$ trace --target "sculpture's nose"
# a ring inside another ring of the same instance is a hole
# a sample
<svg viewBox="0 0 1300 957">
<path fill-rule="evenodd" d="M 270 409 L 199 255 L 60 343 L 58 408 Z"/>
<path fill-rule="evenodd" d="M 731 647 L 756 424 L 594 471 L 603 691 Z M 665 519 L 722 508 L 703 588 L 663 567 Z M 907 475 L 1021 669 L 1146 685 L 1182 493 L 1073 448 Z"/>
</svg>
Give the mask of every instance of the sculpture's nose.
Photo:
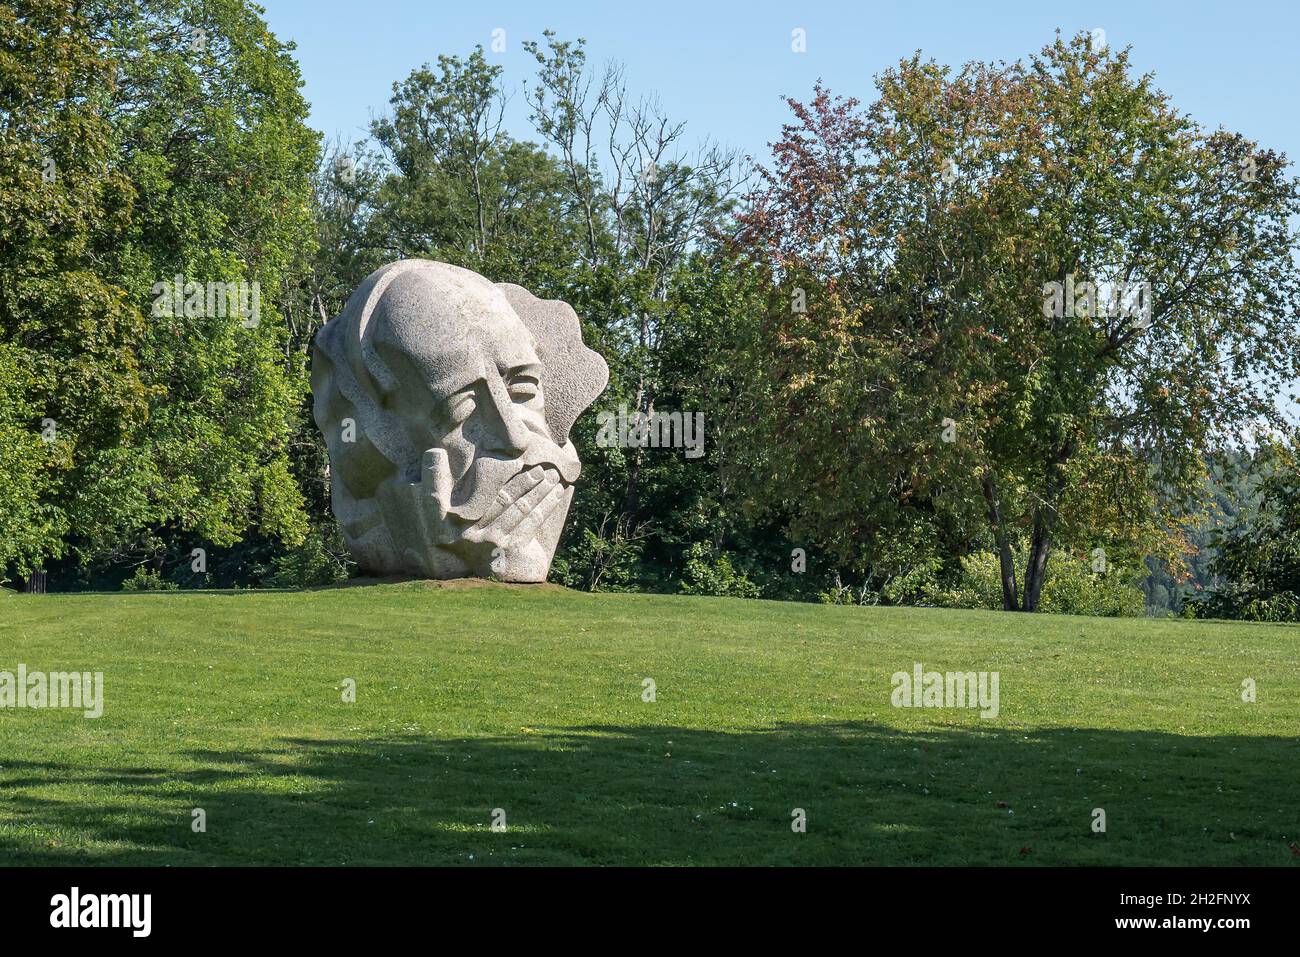
<svg viewBox="0 0 1300 957">
<path fill-rule="evenodd" d="M 511 457 L 521 456 L 533 440 L 533 433 L 519 414 L 503 380 L 497 375 L 490 375 L 486 378 L 489 397 L 485 416 L 489 440 L 488 451 L 503 453 Z"/>
</svg>

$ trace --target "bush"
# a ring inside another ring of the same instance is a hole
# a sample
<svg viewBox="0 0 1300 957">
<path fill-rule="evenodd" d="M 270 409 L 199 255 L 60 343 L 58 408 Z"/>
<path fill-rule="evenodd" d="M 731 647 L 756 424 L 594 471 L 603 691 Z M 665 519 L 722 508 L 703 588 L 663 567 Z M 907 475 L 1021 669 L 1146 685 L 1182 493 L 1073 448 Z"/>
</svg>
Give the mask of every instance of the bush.
<svg viewBox="0 0 1300 957">
<path fill-rule="evenodd" d="M 1141 576 L 1130 569 L 1114 566 L 1103 573 L 1093 572 L 1089 559 L 1059 552 L 1051 558 L 1039 609 L 1048 613 L 1082 615 L 1102 617 L 1141 617 L 1145 612 L 1145 595 L 1139 584 Z"/>
<path fill-rule="evenodd" d="M 828 590 L 819 593 L 820 602 L 832 604 L 882 605 L 928 605 L 927 597 L 938 588 L 939 574 L 943 568 L 942 549 L 934 529 L 921 523 L 900 530 L 900 534 L 890 541 L 888 547 L 874 554 L 864 567 L 850 570 L 862 575 L 861 585 L 843 585 L 838 570 Z"/>
<path fill-rule="evenodd" d="M 605 513 L 597 529 L 582 527 L 577 541 L 560 551 L 552 562 L 550 579 L 568 587 L 594 591 L 599 589 L 618 590 L 628 588 L 640 563 L 645 541 L 652 533 L 647 524 L 633 525 L 624 518 Z"/>
<path fill-rule="evenodd" d="M 685 552 L 685 568 L 682 578 L 681 589 L 683 593 L 743 598 L 758 598 L 761 589 L 743 573 L 736 569 L 729 555 L 725 552 L 716 552 L 707 543 L 694 543 Z"/>
<path fill-rule="evenodd" d="M 842 583 L 838 576 L 828 589 L 819 593 L 818 600 L 825 604 L 888 605 L 923 605 L 933 603 L 928 600 L 938 587 L 936 576 L 942 565 L 941 559 L 930 557 L 918 560 L 915 564 L 896 568 L 891 573 L 872 569 L 863 584 L 856 588 Z"/>
<path fill-rule="evenodd" d="M 1187 601 L 1184 606 L 1186 617 L 1209 619 L 1227 619 L 1275 623 L 1300 621 L 1300 598 L 1291 590 L 1266 591 L 1253 581 L 1229 583 Z"/>
<path fill-rule="evenodd" d="M 165 578 L 159 571 L 142 565 L 137 568 L 132 576 L 123 581 L 121 588 L 126 592 L 149 591 L 167 591 L 180 589 L 178 584 Z"/>
<path fill-rule="evenodd" d="M 263 586 L 275 588 L 300 588 L 330 585 L 348 578 L 350 561 L 345 557 L 345 548 L 340 540 L 328 543 L 320 529 L 313 529 L 301 544 L 291 547 L 272 562 L 271 570 L 262 580 Z M 333 539 L 340 539 L 336 531 Z M 337 546 L 331 550 L 330 544 Z"/>
<path fill-rule="evenodd" d="M 1288 591 L 1275 593 L 1266 597 L 1253 599 L 1244 606 L 1241 616 L 1243 620 L 1261 622 L 1294 622 L 1300 619 L 1300 601 L 1294 593 Z"/>
<path fill-rule="evenodd" d="M 1062 551 L 1051 555 L 1038 611 L 1046 613 L 1114 617 L 1138 617 L 1144 613 L 1145 597 L 1138 584 L 1139 575 L 1128 569 L 1112 565 L 1105 573 L 1093 572 L 1090 561 Z M 993 552 L 977 552 L 962 558 L 956 582 L 950 588 L 938 588 L 928 595 L 928 603 L 943 607 L 999 610 L 1003 608 L 999 559 Z"/>
</svg>

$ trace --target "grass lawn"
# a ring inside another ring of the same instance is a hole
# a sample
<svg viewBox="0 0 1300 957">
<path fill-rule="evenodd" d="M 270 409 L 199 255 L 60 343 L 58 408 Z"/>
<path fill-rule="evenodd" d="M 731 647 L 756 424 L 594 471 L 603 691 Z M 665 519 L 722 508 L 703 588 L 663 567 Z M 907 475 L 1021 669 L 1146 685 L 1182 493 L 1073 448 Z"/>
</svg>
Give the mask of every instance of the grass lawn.
<svg viewBox="0 0 1300 957">
<path fill-rule="evenodd" d="M 551 587 L 402 583 L 305 592 L 0 596 L 0 671 L 103 671 L 104 715 L 94 721 L 73 710 L 0 709 L 0 864 L 945 864 L 1300 865 L 1300 744 L 1300 628 L 1230 623 L 1090 619 L 917 609 L 851 608 L 674 596 L 582 594 Z M 984 720 L 973 710 L 892 707 L 890 676 L 919 662 L 929 671 L 999 671 L 1000 715 Z M 1241 701 L 1245 678 L 1257 681 L 1257 702 Z M 795 807 L 806 811 L 806 834 L 790 828 Z M 1106 833 L 1092 832 L 1094 807 L 1106 811 Z M 194 808 L 206 811 L 206 833 L 191 829 Z M 657 701 L 643 702 L 643 679 L 654 679 Z M 356 703 L 342 701 L 348 678 L 356 680 Z M 505 811 L 506 831 L 491 829 L 497 808 Z"/>
</svg>

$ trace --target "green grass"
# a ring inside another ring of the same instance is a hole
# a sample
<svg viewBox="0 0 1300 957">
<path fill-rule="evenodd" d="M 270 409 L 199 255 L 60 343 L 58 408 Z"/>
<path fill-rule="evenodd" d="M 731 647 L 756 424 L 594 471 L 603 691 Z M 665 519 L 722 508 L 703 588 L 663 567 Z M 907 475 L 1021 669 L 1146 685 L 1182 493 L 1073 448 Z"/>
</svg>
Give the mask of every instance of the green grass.
<svg viewBox="0 0 1300 957">
<path fill-rule="evenodd" d="M 1300 628 L 1229 623 L 1092 619 L 935 610 L 847 608 L 672 596 L 580 594 L 554 588 L 450 587 L 409 583 L 307 592 L 0 596 L 0 670 L 91 670 L 105 673 L 105 712 L 97 721 L 68 710 L 0 710 L 0 864 L 949 864 L 1300 865 L 1290 846 L 1299 840 Z M 999 671 L 1001 714 L 991 721 L 971 711 L 892 708 L 890 676 L 917 661 L 928 670 Z M 806 809 L 807 834 L 790 829 L 793 808 Z M 1244 678 L 1257 681 L 1258 702 L 1240 700 Z M 1092 833 L 1092 809 L 1106 811 L 1107 833 Z M 191 830 L 193 808 L 207 811 L 206 833 Z M 506 832 L 491 830 L 493 808 L 506 810 Z M 646 676 L 657 683 L 657 701 L 641 701 Z M 341 700 L 346 678 L 357 681 L 356 703 Z"/>
</svg>

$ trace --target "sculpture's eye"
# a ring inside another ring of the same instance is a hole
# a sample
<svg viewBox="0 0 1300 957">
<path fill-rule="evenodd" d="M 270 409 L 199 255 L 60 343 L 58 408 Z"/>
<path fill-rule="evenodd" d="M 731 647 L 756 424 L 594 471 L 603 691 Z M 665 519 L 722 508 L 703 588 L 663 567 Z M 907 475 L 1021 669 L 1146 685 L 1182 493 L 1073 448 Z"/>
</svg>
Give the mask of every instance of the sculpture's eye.
<svg viewBox="0 0 1300 957">
<path fill-rule="evenodd" d="M 540 396 L 540 384 L 535 377 L 528 375 L 519 375 L 512 378 L 509 384 L 508 390 L 512 399 L 518 402 L 527 402 Z"/>
<path fill-rule="evenodd" d="M 468 390 L 452 396 L 447 400 L 447 407 L 448 413 L 454 423 L 464 422 L 475 411 L 476 405 L 475 394 L 473 390 Z"/>
</svg>

